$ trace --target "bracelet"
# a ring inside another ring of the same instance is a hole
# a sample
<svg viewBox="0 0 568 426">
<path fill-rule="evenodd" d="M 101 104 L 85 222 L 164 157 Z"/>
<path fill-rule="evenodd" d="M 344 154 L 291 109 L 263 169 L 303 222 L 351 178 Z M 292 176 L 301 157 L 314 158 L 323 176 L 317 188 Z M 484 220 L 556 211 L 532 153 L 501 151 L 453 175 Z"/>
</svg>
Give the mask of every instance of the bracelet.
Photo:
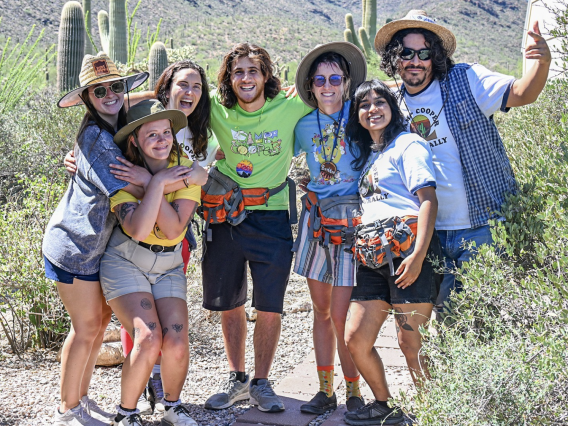
<svg viewBox="0 0 568 426">
<path fill-rule="evenodd" d="M 187 189 L 189 186 L 189 185 L 187 181 L 187 178 L 185 178 L 184 177 L 183 182 Z"/>
</svg>

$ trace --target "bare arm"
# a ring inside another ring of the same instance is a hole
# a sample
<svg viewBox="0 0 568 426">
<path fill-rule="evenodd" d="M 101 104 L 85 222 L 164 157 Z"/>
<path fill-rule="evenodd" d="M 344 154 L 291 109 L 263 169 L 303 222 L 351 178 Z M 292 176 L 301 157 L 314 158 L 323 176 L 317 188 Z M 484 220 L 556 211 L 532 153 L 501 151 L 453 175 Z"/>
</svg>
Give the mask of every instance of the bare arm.
<svg viewBox="0 0 568 426">
<path fill-rule="evenodd" d="M 172 240 L 180 236 L 188 225 L 193 217 L 197 204 L 195 201 L 183 199 L 174 200 L 171 204 L 167 203 L 164 198 L 164 201 L 161 206 L 156 222 L 161 230 L 168 239 Z"/>
<path fill-rule="evenodd" d="M 537 61 L 527 72 L 522 78 L 514 82 L 507 101 L 507 107 L 516 107 L 529 104 L 537 100 L 547 81 L 551 60 L 551 53 L 546 41 L 541 35 L 539 28 L 538 21 L 533 22 L 533 29 L 527 33 L 533 39 L 529 41 L 525 49 L 525 59 L 532 59 Z"/>
<path fill-rule="evenodd" d="M 144 100 L 148 100 L 155 99 L 155 96 L 153 91 L 140 91 L 142 92 L 130 93 L 128 94 L 129 100 L 131 106 L 136 104 Z M 127 102 L 125 98 L 125 108 L 128 108 L 128 100 Z"/>
</svg>

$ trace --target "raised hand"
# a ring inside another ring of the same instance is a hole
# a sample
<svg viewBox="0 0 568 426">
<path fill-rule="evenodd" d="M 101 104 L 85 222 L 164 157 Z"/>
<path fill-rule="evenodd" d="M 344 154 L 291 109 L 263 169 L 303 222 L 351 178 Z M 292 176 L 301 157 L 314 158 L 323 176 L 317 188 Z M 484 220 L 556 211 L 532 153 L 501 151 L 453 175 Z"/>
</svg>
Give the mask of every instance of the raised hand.
<svg viewBox="0 0 568 426">
<path fill-rule="evenodd" d="M 527 45 L 525 48 L 525 59 L 537 60 L 543 64 L 549 64 L 551 61 L 551 53 L 548 45 L 546 41 L 542 36 L 539 27 L 538 21 L 534 21 L 532 24 L 532 30 L 530 30 L 526 33 L 531 37 L 527 41 Z"/>
<path fill-rule="evenodd" d="M 125 181 L 131 184 L 145 188 L 149 183 L 152 177 L 148 170 L 142 167 L 135 165 L 129 161 L 121 157 L 115 157 L 121 164 L 110 164 L 110 171 L 117 179 Z"/>
<path fill-rule="evenodd" d="M 74 151 L 72 150 L 68 152 L 68 153 L 65 157 L 64 161 L 64 165 L 66 169 L 69 174 L 73 175 L 76 173 L 77 169 L 76 160 L 74 156 Z"/>
</svg>

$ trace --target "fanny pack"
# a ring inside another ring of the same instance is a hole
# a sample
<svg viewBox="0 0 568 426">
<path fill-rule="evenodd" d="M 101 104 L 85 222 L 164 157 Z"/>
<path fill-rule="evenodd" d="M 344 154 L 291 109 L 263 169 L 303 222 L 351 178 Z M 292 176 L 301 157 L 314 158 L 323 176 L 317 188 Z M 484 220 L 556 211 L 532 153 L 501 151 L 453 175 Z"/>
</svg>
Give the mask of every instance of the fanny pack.
<svg viewBox="0 0 568 426">
<path fill-rule="evenodd" d="M 309 213 L 307 238 L 311 241 L 318 241 L 320 246 L 324 249 L 327 262 L 327 274 L 332 275 L 331 255 L 330 254 L 329 245 L 347 245 L 350 252 L 354 242 L 356 227 L 361 224 L 360 199 L 358 195 L 351 195 L 332 197 L 319 200 L 316 193 L 310 191 L 302 197 L 302 212 L 299 224 L 298 237 L 293 247 L 293 251 L 297 252 L 299 248 L 300 240 L 306 215 Z"/>
<path fill-rule="evenodd" d="M 371 224 L 357 226 L 355 243 L 352 250 L 357 265 L 362 264 L 373 269 L 377 269 L 388 263 L 390 268 L 390 275 L 394 277 L 395 273 L 393 259 L 399 257 L 406 258 L 414 252 L 417 232 L 417 216 L 405 216 L 403 217 L 393 217 L 383 220 L 378 220 Z"/>
</svg>

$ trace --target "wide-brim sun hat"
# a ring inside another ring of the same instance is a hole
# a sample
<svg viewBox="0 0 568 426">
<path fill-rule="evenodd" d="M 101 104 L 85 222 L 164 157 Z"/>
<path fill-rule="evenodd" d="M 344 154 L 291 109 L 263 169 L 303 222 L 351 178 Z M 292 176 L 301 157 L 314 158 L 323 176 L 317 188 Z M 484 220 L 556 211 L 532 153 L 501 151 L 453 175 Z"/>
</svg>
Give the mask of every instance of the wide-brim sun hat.
<svg viewBox="0 0 568 426">
<path fill-rule="evenodd" d="M 105 82 L 108 83 L 121 80 L 125 80 L 125 93 L 135 89 L 145 82 L 149 75 L 147 72 L 139 73 L 127 76 L 121 76 L 114 62 L 104 52 L 100 52 L 95 56 L 88 54 L 84 56 L 79 77 L 80 86 L 66 94 L 60 99 L 57 105 L 61 108 L 71 107 L 75 106 L 82 105 L 83 101 L 80 96 L 85 89 L 91 86 Z"/>
<path fill-rule="evenodd" d="M 379 55 L 383 56 L 387 46 L 397 32 L 402 30 L 414 28 L 422 28 L 431 31 L 439 37 L 450 58 L 456 50 L 456 39 L 453 33 L 442 25 L 436 24 L 434 19 L 428 16 L 424 10 L 410 10 L 404 18 L 392 21 L 386 24 L 377 32 L 374 43 L 374 46 Z"/>
<path fill-rule="evenodd" d="M 164 106 L 158 100 L 145 100 L 131 107 L 127 113 L 127 124 L 118 131 L 114 137 L 114 141 L 124 153 L 127 147 L 127 141 L 130 134 L 138 127 L 146 123 L 163 119 L 167 119 L 171 121 L 172 125 L 173 134 L 177 134 L 182 129 L 187 126 L 187 117 L 182 111 L 175 109 L 166 110 Z"/>
<path fill-rule="evenodd" d="M 295 78 L 295 87 L 300 97 L 305 104 L 315 109 L 318 108 L 317 103 L 315 99 L 310 99 L 310 92 L 304 86 L 304 82 L 307 81 L 309 70 L 314 60 L 324 53 L 332 52 L 341 55 L 347 62 L 351 79 L 351 83 L 349 96 L 351 97 L 358 85 L 365 81 L 367 72 L 367 66 L 365 57 L 362 51 L 353 44 L 348 42 L 331 42 L 326 44 L 318 45 L 303 58 L 298 67 Z"/>
</svg>

